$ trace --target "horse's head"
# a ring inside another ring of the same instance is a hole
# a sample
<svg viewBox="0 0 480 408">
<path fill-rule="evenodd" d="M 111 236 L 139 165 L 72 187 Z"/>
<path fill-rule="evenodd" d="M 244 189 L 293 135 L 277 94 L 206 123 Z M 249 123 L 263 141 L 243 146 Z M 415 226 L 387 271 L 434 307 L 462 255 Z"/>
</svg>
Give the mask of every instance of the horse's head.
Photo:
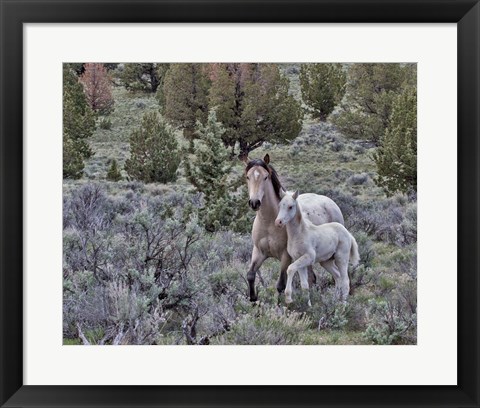
<svg viewBox="0 0 480 408">
<path fill-rule="evenodd" d="M 275 221 L 275 225 L 282 228 L 295 217 L 297 210 L 297 203 L 298 191 L 293 193 L 285 192 L 281 191 L 280 194 L 282 198 L 279 204 L 279 212 Z"/>
<path fill-rule="evenodd" d="M 245 162 L 246 163 L 245 174 L 247 182 L 249 195 L 249 205 L 253 210 L 257 211 L 259 210 L 267 187 L 267 183 L 272 183 L 272 176 L 274 171 L 269 164 L 270 159 L 268 154 L 266 154 L 263 160 L 259 159 L 250 160 L 246 159 Z"/>
</svg>

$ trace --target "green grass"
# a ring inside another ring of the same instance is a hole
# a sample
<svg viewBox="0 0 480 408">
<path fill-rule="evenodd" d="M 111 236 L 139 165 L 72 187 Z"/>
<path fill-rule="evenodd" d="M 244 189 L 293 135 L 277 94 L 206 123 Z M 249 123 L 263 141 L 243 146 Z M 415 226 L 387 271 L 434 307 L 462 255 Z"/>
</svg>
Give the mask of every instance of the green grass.
<svg viewBox="0 0 480 408">
<path fill-rule="evenodd" d="M 159 111 L 159 104 L 155 98 L 155 94 L 139 92 L 133 92 L 127 91 L 123 86 L 117 86 L 113 88 L 112 93 L 115 101 L 114 110 L 111 114 L 107 116 L 111 121 L 112 125 L 110 130 L 101 129 L 99 126 L 91 139 L 92 144 L 110 142 L 116 143 L 121 142 L 128 142 L 130 133 L 133 129 L 141 124 L 143 114 L 150 111 Z M 99 122 L 102 120 L 100 116 Z"/>
<path fill-rule="evenodd" d="M 80 339 L 76 338 L 75 339 L 63 338 L 63 345 L 80 345 L 82 344 Z"/>
<path fill-rule="evenodd" d="M 310 330 L 303 334 L 303 340 L 302 344 L 309 345 L 366 345 L 371 343 L 364 337 L 362 332 L 351 331 L 341 330 Z"/>
</svg>

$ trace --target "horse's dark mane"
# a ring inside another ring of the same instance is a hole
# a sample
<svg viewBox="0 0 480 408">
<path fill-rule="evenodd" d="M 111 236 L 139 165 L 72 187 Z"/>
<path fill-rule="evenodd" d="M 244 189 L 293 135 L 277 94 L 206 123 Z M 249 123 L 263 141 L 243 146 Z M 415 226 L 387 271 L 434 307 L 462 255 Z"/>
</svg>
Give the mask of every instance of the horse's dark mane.
<svg viewBox="0 0 480 408">
<path fill-rule="evenodd" d="M 265 169 L 270 172 L 273 187 L 276 195 L 279 200 L 281 199 L 280 194 L 280 190 L 285 190 L 281 184 L 276 171 L 271 165 L 266 163 L 261 159 L 253 159 L 247 163 L 245 170 L 246 174 L 252 167 L 257 166 L 263 167 Z"/>
</svg>

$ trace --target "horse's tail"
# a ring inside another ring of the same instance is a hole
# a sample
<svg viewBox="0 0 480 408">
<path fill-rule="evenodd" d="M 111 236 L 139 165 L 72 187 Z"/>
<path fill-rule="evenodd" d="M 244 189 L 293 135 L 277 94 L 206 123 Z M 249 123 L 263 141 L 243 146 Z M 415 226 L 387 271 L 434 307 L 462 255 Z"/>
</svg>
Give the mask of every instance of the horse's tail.
<svg viewBox="0 0 480 408">
<path fill-rule="evenodd" d="M 358 245 L 355 239 L 351 233 L 351 241 L 350 258 L 350 262 L 352 265 L 354 267 L 358 265 L 360 261 L 360 257 L 358 249 Z"/>
</svg>

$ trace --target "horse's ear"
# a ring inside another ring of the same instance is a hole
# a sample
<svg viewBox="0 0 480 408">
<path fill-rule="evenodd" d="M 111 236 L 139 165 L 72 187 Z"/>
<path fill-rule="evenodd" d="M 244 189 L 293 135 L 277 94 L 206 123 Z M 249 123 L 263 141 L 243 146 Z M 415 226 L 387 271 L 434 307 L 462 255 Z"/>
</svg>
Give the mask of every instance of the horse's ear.
<svg viewBox="0 0 480 408">
<path fill-rule="evenodd" d="M 264 159 L 263 159 L 266 164 L 268 165 L 270 161 L 270 157 L 268 153 L 264 156 Z"/>
<path fill-rule="evenodd" d="M 293 195 L 294 196 L 292 196 L 295 201 L 297 199 L 299 194 L 298 190 L 296 190 Z"/>
<path fill-rule="evenodd" d="M 284 188 L 280 188 L 279 191 L 280 198 L 283 199 L 285 197 L 286 193 L 283 189 Z"/>
</svg>

